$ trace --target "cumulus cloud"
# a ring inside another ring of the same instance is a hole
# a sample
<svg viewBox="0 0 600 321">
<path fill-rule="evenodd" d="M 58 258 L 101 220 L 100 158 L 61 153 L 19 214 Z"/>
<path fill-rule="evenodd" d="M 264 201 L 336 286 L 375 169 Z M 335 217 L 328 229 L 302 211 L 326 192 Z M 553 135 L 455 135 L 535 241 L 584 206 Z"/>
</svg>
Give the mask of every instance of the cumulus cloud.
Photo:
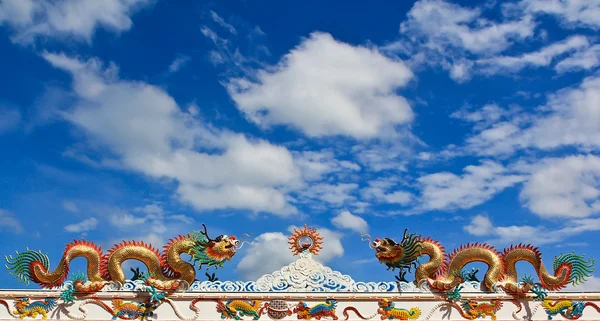
<svg viewBox="0 0 600 321">
<path fill-rule="evenodd" d="M 331 221 L 333 225 L 339 228 L 352 230 L 359 233 L 368 233 L 368 223 L 361 217 L 353 214 L 348 211 L 343 211 L 332 219 Z"/>
<path fill-rule="evenodd" d="M 287 125 L 299 130 L 311 137 L 343 135 L 360 139 L 378 137 L 394 131 L 394 126 L 408 124 L 414 117 L 411 107 L 405 98 L 396 94 L 396 90 L 406 85 L 413 75 L 411 71 L 401 62 L 385 57 L 376 50 L 363 47 L 357 47 L 335 40 L 331 35 L 323 33 L 313 33 L 298 46 L 282 58 L 276 66 L 259 70 L 249 78 L 231 78 L 227 83 L 227 89 L 239 110 L 243 112 L 249 120 L 264 128 L 276 125 Z"/>
<path fill-rule="evenodd" d="M 76 233 L 84 233 L 95 229 L 98 223 L 97 219 L 92 217 L 92 218 L 85 219 L 78 223 L 68 225 L 64 227 L 65 230 L 69 232 Z"/>
<path fill-rule="evenodd" d="M 400 26 L 400 39 L 381 48 L 384 52 L 397 53 L 406 58 L 409 64 L 416 67 L 424 65 L 439 67 L 448 71 L 451 78 L 458 82 L 463 82 L 471 78 L 471 70 L 477 57 L 488 57 L 501 53 L 510 47 L 513 43 L 527 39 L 533 36 L 536 25 L 531 15 L 525 14 L 515 19 L 508 17 L 501 16 L 499 21 L 487 19 L 484 15 L 486 7 L 474 8 L 463 6 L 440 0 L 421 0 L 416 2 L 407 14 L 407 18 Z"/>
<path fill-rule="evenodd" d="M 352 183 L 337 183 L 333 184 L 323 183 L 312 185 L 307 189 L 301 192 L 301 197 L 311 199 L 318 199 L 326 202 L 330 204 L 341 205 L 350 200 L 354 200 L 356 196 L 350 195 L 358 188 L 358 184 Z"/>
<path fill-rule="evenodd" d="M 73 77 L 73 91 L 78 99 L 71 107 L 61 112 L 62 117 L 76 126 L 98 147 L 108 152 L 103 162 L 107 159 L 123 168 L 132 170 L 154 178 L 169 178 L 179 183 L 177 193 L 181 200 L 190 204 L 201 210 L 231 208 L 270 212 L 283 215 L 295 212 L 295 208 L 288 204 L 280 188 L 300 183 L 300 172 L 294 163 L 292 154 L 284 147 L 273 145 L 263 140 L 251 140 L 243 135 L 216 129 L 195 119 L 194 112 L 182 110 L 171 96 L 162 89 L 145 83 L 119 79 L 117 66 L 111 65 L 105 68 L 97 58 L 83 61 L 60 54 L 45 53 L 43 57 L 54 66 L 70 73 Z"/>
<path fill-rule="evenodd" d="M 510 244 L 521 243 L 530 243 L 536 246 L 559 243 L 571 237 L 580 235 L 586 232 L 595 232 L 600 231 L 600 219 L 596 218 L 592 219 L 586 219 L 574 220 L 566 222 L 563 227 L 556 227 L 548 228 L 544 226 L 513 225 L 509 226 L 495 226 L 487 216 L 481 215 L 477 215 L 472 218 L 470 224 L 464 227 L 464 230 L 471 235 L 489 238 L 485 242 L 501 246 L 506 246 Z M 544 238 L 539 236 L 544 234 Z"/>
<path fill-rule="evenodd" d="M 183 231 L 189 230 L 189 228 L 195 221 L 188 216 L 169 213 L 163 208 L 163 204 L 157 203 L 152 203 L 142 206 L 127 210 L 119 208 L 101 208 L 102 215 L 109 215 L 109 222 L 114 233 L 120 235 L 126 239 L 134 239 L 143 241 L 153 245 L 158 248 L 170 239 Z M 143 224 L 144 229 L 136 229 L 135 227 Z M 119 242 L 115 240 L 111 243 Z"/>
<path fill-rule="evenodd" d="M 401 24 L 400 32 L 423 41 L 425 47 L 441 52 L 447 49 L 460 49 L 476 54 L 488 54 L 501 52 L 510 46 L 513 40 L 524 39 L 533 35 L 534 23 L 528 15 L 520 20 L 497 22 L 482 18 L 482 9 L 464 7 L 439 0 L 421 0 L 416 2 L 407 15 L 407 20 Z"/>
<path fill-rule="evenodd" d="M 378 179 L 368 182 L 368 186 L 361 189 L 361 195 L 364 200 L 376 201 L 393 204 L 408 205 L 414 200 L 414 194 L 400 190 L 394 190 L 398 182 L 398 179 L 382 178 Z"/>
<path fill-rule="evenodd" d="M 337 160 L 335 153 L 331 150 L 322 150 L 320 151 L 302 151 L 294 152 L 294 162 L 300 169 L 303 178 L 307 181 L 314 181 L 322 179 L 325 176 L 332 173 L 343 171 L 353 172 L 362 169 L 359 165 L 351 161 Z"/>
<path fill-rule="evenodd" d="M 558 217 L 566 217 L 581 218 L 600 213 L 600 157 L 593 155 L 580 155 L 561 158 L 547 159 L 531 165 L 531 177 L 525 184 L 520 194 L 520 198 L 526 207 L 539 216 L 547 218 Z"/>
<path fill-rule="evenodd" d="M 468 232 L 469 234 L 479 236 L 484 236 L 489 234 L 492 230 L 493 226 L 490 220 L 487 216 L 483 215 L 478 215 L 473 217 L 469 225 L 464 226 L 464 230 Z"/>
<path fill-rule="evenodd" d="M 590 277 L 582 284 L 575 286 L 568 284 L 565 290 L 562 291 L 568 292 L 566 291 L 577 292 L 600 292 L 600 277 L 594 276 L 593 275 Z"/>
<path fill-rule="evenodd" d="M 464 172 L 462 176 L 457 175 L 449 172 L 442 172 L 421 176 L 417 180 L 420 184 L 421 194 L 417 211 L 468 209 L 483 203 L 505 189 L 525 180 L 527 176 L 513 173 L 501 164 L 493 161 L 484 161 L 479 165 L 471 165 L 464 168 Z"/>
<path fill-rule="evenodd" d="M 538 113 L 521 113 L 500 121 L 466 139 L 465 152 L 481 155 L 508 156 L 521 149 L 534 148 L 542 150 L 551 150 L 563 147 L 574 147 L 584 150 L 595 150 L 600 148 L 600 105 L 596 102 L 600 101 L 600 73 L 586 78 L 578 86 L 565 88 L 549 95 L 546 104 L 538 108 Z"/>
<path fill-rule="evenodd" d="M 555 65 L 555 70 L 559 73 L 563 73 L 576 71 L 583 70 L 590 70 L 600 66 L 600 45 L 594 45 L 583 50 L 579 51 L 571 56 L 564 59 Z"/>
<path fill-rule="evenodd" d="M 298 257 L 294 257 L 289 249 L 288 238 L 289 237 L 280 232 L 261 233 L 255 240 L 255 243 L 246 250 L 235 271 L 240 274 L 244 280 L 256 280 L 263 275 L 277 271 L 282 267 L 287 265 L 294 261 Z M 342 235 L 323 228 L 319 228 L 320 235 L 323 236 L 323 248 L 314 259 L 324 264 L 336 257 L 340 257 L 345 253 L 340 240 Z M 290 226 L 287 230 L 291 233 L 296 226 Z"/>
<path fill-rule="evenodd" d="M 153 0 L 113 0 L 91 1 L 69 0 L 52 1 L 48 0 L 3 0 L 0 4 L 0 24 L 7 24 L 14 32 L 11 39 L 15 42 L 28 43 L 39 37 L 48 37 L 60 39 L 73 39 L 91 42 L 94 31 L 100 27 L 116 32 L 128 31 L 132 26 L 131 15 L 140 8 L 151 4 Z"/>
<path fill-rule="evenodd" d="M 600 28 L 600 1 L 596 0 L 583 1 L 575 0 L 522 0 L 519 4 L 525 11 L 537 14 L 543 14 L 555 16 L 557 18 L 562 22 L 564 26 L 571 27 L 588 27 L 596 30 Z"/>
<path fill-rule="evenodd" d="M 526 68 L 547 67 L 558 58 L 567 54 L 577 53 L 574 57 L 579 56 L 591 45 L 585 36 L 576 35 L 544 47 L 537 51 L 528 53 L 518 56 L 504 56 L 500 55 L 489 58 L 476 60 L 474 68 L 476 72 L 486 74 L 493 74 L 514 73 Z M 557 70 L 564 71 L 569 63 L 562 61 L 556 66 Z M 561 67 L 557 67 L 561 64 Z"/>
</svg>

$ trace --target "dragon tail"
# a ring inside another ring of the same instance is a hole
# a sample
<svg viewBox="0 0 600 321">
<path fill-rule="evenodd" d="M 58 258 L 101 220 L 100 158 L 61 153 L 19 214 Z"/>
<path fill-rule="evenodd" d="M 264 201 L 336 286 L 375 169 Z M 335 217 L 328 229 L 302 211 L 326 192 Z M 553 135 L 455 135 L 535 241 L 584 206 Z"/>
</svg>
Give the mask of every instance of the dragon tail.
<svg viewBox="0 0 600 321">
<path fill-rule="evenodd" d="M 49 311 L 53 309 L 57 306 L 57 302 L 52 298 L 48 298 L 43 301 L 43 304 L 46 310 Z"/>
<path fill-rule="evenodd" d="M 409 310 L 409 319 L 418 319 L 421 315 L 421 311 L 418 307 L 414 307 Z"/>
<path fill-rule="evenodd" d="M 49 271 L 49 257 L 40 251 L 29 250 L 28 247 L 25 252 L 20 253 L 16 251 L 16 257 L 11 256 L 5 256 L 6 265 L 5 266 L 9 271 L 10 274 L 14 275 L 16 280 L 27 285 L 32 281 L 39 283 L 37 278 L 32 273 L 33 271 L 32 266 L 39 266 L 44 271 Z M 58 282 L 61 283 L 66 277 L 66 273 L 63 278 Z"/>
<path fill-rule="evenodd" d="M 567 271 L 568 278 L 566 278 L 557 283 L 555 282 L 554 278 L 549 278 L 542 274 L 540 279 L 546 288 L 553 290 L 562 289 L 569 283 L 576 286 L 583 283 L 586 278 L 590 277 L 594 270 L 594 265 L 595 261 L 592 259 L 585 260 L 584 255 L 577 255 L 573 253 L 568 253 L 566 254 L 562 254 L 554 259 L 553 266 L 554 274 L 559 275 L 563 274 L 563 271 Z"/>
<path fill-rule="evenodd" d="M 562 254 L 554 259 L 553 268 L 553 274 L 547 271 L 542 261 L 541 254 L 538 249 L 530 245 L 519 244 L 506 249 L 502 255 L 502 258 L 505 264 L 505 274 L 500 282 L 500 286 L 509 292 L 525 292 L 529 291 L 532 280 L 525 281 L 525 284 L 519 284 L 516 268 L 517 261 L 525 261 L 532 264 L 539 278 L 543 288 L 552 291 L 563 289 L 570 283 L 574 285 L 581 284 L 593 271 L 594 260 L 590 259 L 586 260 L 583 255 L 577 255 L 573 253 Z"/>
<path fill-rule="evenodd" d="M 85 257 L 88 262 L 88 277 L 90 281 L 102 281 L 98 268 L 100 262 L 101 254 L 101 249 L 92 243 L 84 240 L 75 240 L 67 245 L 63 255 L 56 269 L 50 271 L 49 257 L 40 251 L 26 249 L 26 251 L 21 253 L 17 252 L 15 257 L 11 256 L 5 257 L 6 263 L 6 267 L 15 278 L 22 283 L 27 284 L 31 281 L 38 284 L 43 288 L 52 288 L 61 285 L 67 278 L 69 271 L 69 264 L 71 260 L 77 257 Z"/>
<path fill-rule="evenodd" d="M 366 317 L 361 314 L 358 309 L 352 306 L 348 306 L 350 307 L 346 307 L 343 311 L 343 315 L 345 318 L 345 320 L 347 320 L 351 317 L 350 316 L 348 313 L 348 311 L 353 311 L 357 316 L 363 320 L 368 320 L 373 319 L 376 315 L 377 317 L 377 313 L 374 314 Z"/>
</svg>

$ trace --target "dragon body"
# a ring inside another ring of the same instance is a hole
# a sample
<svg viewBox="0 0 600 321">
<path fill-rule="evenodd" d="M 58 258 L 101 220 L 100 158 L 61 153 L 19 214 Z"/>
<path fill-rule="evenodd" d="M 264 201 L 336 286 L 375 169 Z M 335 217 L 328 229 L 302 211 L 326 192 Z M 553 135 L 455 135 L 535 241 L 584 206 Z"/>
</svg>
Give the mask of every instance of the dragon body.
<svg viewBox="0 0 600 321">
<path fill-rule="evenodd" d="M 338 320 L 335 309 L 337 305 L 337 301 L 329 299 L 324 303 L 320 303 L 315 305 L 311 307 L 307 306 L 304 302 L 300 301 L 296 307 L 293 312 L 297 314 L 298 319 L 304 319 L 309 320 L 313 318 L 319 320 L 324 317 L 330 317 L 334 320 Z"/>
<path fill-rule="evenodd" d="M 196 274 L 194 266 L 197 262 L 199 270 L 202 266 L 221 268 L 225 262 L 233 257 L 240 245 L 240 241 L 234 236 L 221 235 L 214 239 L 209 238 L 204 225 L 204 232 L 194 232 L 184 236 L 180 235 L 169 242 L 160 253 L 150 245 L 140 242 L 133 241 L 117 244 L 105 254 L 94 243 L 83 240 L 76 240 L 68 244 L 58 265 L 54 270 L 50 269 L 48 256 L 39 251 L 27 250 L 21 253 L 17 252 L 16 257 L 5 257 L 7 267 L 16 279 L 26 284 L 32 281 L 38 284 L 43 288 L 51 288 L 59 286 L 68 278 L 70 261 L 81 256 L 87 260 L 87 282 L 79 279 L 73 283 L 76 290 L 82 292 L 97 292 L 110 282 L 117 282 L 124 285 L 126 278 L 122 266 L 123 261 L 132 259 L 140 261 L 147 267 L 149 276 L 146 280 L 146 284 L 161 290 L 175 290 L 184 282 L 190 284 L 195 280 Z M 192 264 L 181 258 L 181 254 L 189 254 L 192 258 Z"/>
<path fill-rule="evenodd" d="M 379 309 L 378 307 L 377 313 L 381 316 L 381 320 L 411 320 L 418 319 L 421 314 L 421 310 L 417 307 L 411 308 L 410 310 L 401 308 L 396 308 L 393 302 L 388 299 L 380 299 L 378 302 Z"/>
<path fill-rule="evenodd" d="M 542 306 L 546 312 L 549 320 L 552 320 L 555 315 L 560 315 L 566 319 L 573 320 L 579 319 L 583 314 L 583 310 L 587 307 L 593 307 L 596 311 L 600 312 L 600 307 L 592 302 L 575 301 L 567 300 L 559 300 L 555 301 L 549 300 L 545 300 L 542 302 Z"/>
<path fill-rule="evenodd" d="M 225 319 L 226 318 L 232 319 L 239 320 L 244 316 L 252 316 L 254 320 L 258 320 L 262 313 L 262 300 L 229 300 L 224 303 L 219 300 L 217 304 L 217 312 L 221 313 L 221 318 Z"/>
<path fill-rule="evenodd" d="M 31 302 L 29 298 L 24 298 L 15 301 L 15 309 L 17 310 L 12 313 L 19 315 L 20 318 L 23 319 L 27 317 L 33 318 L 35 319 L 38 315 L 42 315 L 42 319 L 46 319 L 48 318 L 47 314 L 53 309 L 55 308 L 57 304 L 55 300 L 51 298 L 48 298 L 42 301 L 37 301 Z"/>
<path fill-rule="evenodd" d="M 489 303 L 485 302 L 479 303 L 474 300 L 464 300 L 462 304 L 462 309 L 459 309 L 461 315 L 467 319 L 472 320 L 479 318 L 485 318 L 488 316 L 490 316 L 492 320 L 496 320 L 496 312 L 500 310 L 502 306 L 502 302 L 498 300 L 493 300 Z"/>
<path fill-rule="evenodd" d="M 529 245 L 520 244 L 499 252 L 487 244 L 468 244 L 457 249 L 449 254 L 445 253 L 445 248 L 436 241 L 416 234 L 407 234 L 407 230 L 399 243 L 390 238 L 378 239 L 370 243 L 370 247 L 374 249 L 378 260 L 390 269 L 398 269 L 402 272 L 415 268 L 415 279 L 416 283 L 427 282 L 432 289 L 442 291 L 450 290 L 464 281 L 461 271 L 468 264 L 474 262 L 481 262 L 489 266 L 483 280 L 484 286 L 490 290 L 501 288 L 510 293 L 525 293 L 529 291 L 533 284 L 529 282 L 519 282 L 516 267 L 517 262 L 524 261 L 529 263 L 534 267 L 543 288 L 550 290 L 560 290 L 570 283 L 575 285 L 583 282 L 593 271 L 594 260 L 586 260 L 581 256 L 570 253 L 556 257 L 553 266 L 553 273 L 549 273 L 543 264 L 539 250 Z M 424 263 L 418 264 L 418 259 L 426 255 L 430 259 Z"/>
<path fill-rule="evenodd" d="M 118 318 L 122 319 L 126 318 L 131 320 L 138 319 L 145 319 L 153 315 L 152 309 L 143 304 L 130 302 L 126 302 L 121 299 L 115 299 L 112 301 L 113 307 L 112 313 L 113 315 L 112 319 L 115 320 Z"/>
</svg>

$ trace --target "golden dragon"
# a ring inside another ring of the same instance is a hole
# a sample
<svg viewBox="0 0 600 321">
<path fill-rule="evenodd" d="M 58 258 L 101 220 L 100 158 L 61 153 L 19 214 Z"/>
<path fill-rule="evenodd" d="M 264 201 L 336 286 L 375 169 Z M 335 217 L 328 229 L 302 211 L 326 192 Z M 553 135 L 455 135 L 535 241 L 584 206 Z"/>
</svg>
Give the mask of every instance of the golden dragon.
<svg viewBox="0 0 600 321">
<path fill-rule="evenodd" d="M 203 223 L 204 231 L 194 232 L 184 236 L 180 235 L 170 240 L 164 248 L 161 254 L 150 245 L 143 242 L 130 241 L 117 244 L 105 254 L 92 242 L 81 240 L 76 240 L 68 244 L 58 265 L 54 270 L 50 270 L 48 256 L 39 251 L 27 250 L 21 253 L 17 252 L 16 256 L 5 257 L 8 269 L 18 280 L 27 284 L 31 281 L 38 284 L 43 288 L 51 288 L 59 286 L 65 281 L 69 273 L 70 261 L 81 256 L 87 260 L 87 282 L 76 280 L 73 285 L 77 291 L 86 292 L 97 292 L 110 282 L 117 282 L 124 285 L 126 278 L 121 264 L 126 260 L 134 259 L 141 262 L 147 267 L 149 276 L 146 280 L 146 284 L 161 290 L 175 290 L 185 283 L 190 284 L 195 281 L 196 273 L 194 264 L 198 264 L 199 270 L 202 266 L 211 267 L 222 267 L 225 261 L 230 260 L 236 252 L 245 242 L 241 242 L 234 236 L 221 235 L 211 240 Z M 181 254 L 191 255 L 192 263 L 187 262 L 181 258 Z"/>
<path fill-rule="evenodd" d="M 583 282 L 593 271 L 594 261 L 572 253 L 564 254 L 555 258 L 553 266 L 554 274 L 549 273 L 542 262 L 540 250 L 532 246 L 520 244 L 506 249 L 502 252 L 498 252 L 490 245 L 477 243 L 464 245 L 447 255 L 444 247 L 430 238 L 415 234 L 408 234 L 406 229 L 401 241 L 397 242 L 390 238 L 376 238 L 373 242 L 368 234 L 363 234 L 363 240 L 369 241 L 369 246 L 376 251 L 376 258 L 390 269 L 400 268 L 402 277 L 406 271 L 415 268 L 415 281 L 419 284 L 426 281 L 432 289 L 444 291 L 455 287 L 464 281 L 461 271 L 465 265 L 474 262 L 481 262 L 489 266 L 482 283 L 489 290 L 500 288 L 511 293 L 525 293 L 531 289 L 533 281 L 519 282 L 515 263 L 522 261 L 530 263 L 534 268 L 540 280 L 542 287 L 548 290 L 560 290 L 570 283 L 575 285 Z M 421 264 L 417 264 L 417 259 L 423 256 L 428 256 L 429 260 Z"/>
</svg>

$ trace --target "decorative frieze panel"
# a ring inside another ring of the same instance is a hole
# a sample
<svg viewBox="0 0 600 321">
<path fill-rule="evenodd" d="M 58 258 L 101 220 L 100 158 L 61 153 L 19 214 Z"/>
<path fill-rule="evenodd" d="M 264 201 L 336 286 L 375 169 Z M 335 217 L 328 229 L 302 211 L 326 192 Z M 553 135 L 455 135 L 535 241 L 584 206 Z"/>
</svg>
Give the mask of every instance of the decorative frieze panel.
<svg viewBox="0 0 600 321">
<path fill-rule="evenodd" d="M 270 293 L 180 293 L 149 303 L 148 293 L 122 292 L 104 292 L 78 299 L 71 303 L 62 302 L 55 291 L 48 292 L 36 291 L 0 292 L 0 304 L 5 305 L 0 310 L 0 319 L 21 319 L 102 320 L 122 320 L 303 320 L 452 320 L 600 320 L 600 293 L 586 295 L 576 294 L 552 294 L 542 301 L 534 301 L 532 297 L 516 298 L 505 295 L 465 295 L 457 302 L 449 302 L 443 297 L 430 294 L 417 295 L 402 295 L 386 293 Z"/>
</svg>

